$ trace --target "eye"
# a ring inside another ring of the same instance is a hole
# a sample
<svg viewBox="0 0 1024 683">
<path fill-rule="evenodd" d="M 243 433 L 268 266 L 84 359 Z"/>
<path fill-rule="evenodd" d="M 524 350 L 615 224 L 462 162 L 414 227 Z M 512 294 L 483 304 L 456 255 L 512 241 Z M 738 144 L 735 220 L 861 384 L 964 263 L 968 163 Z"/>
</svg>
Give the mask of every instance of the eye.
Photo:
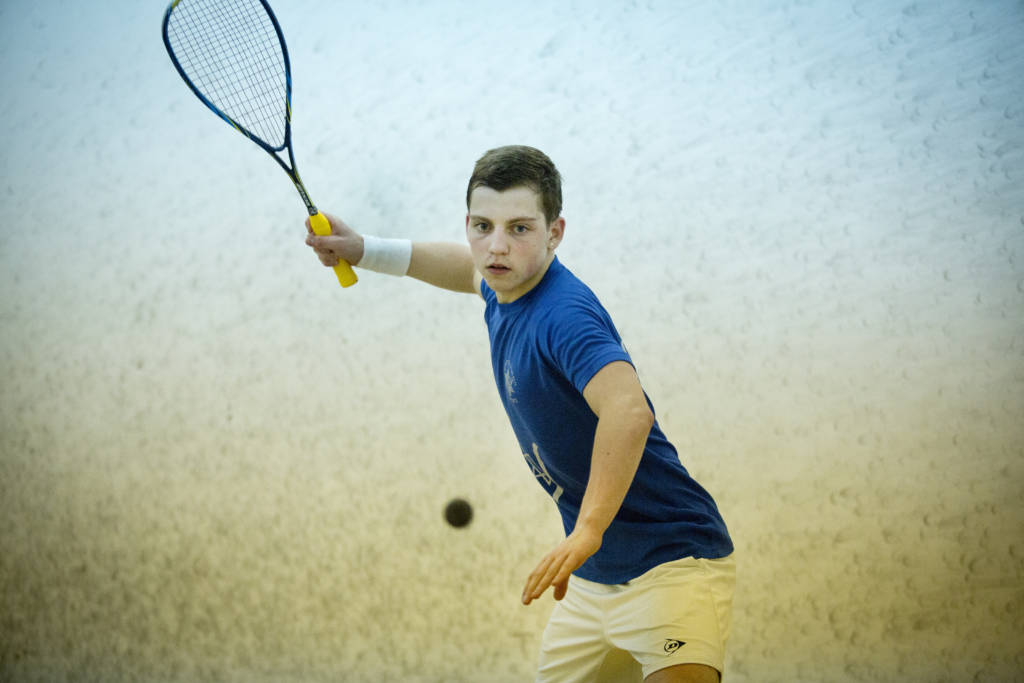
<svg viewBox="0 0 1024 683">
<path fill-rule="evenodd" d="M 518 235 L 526 234 L 529 230 L 529 226 L 522 224 L 518 224 L 513 227 L 513 232 Z"/>
<path fill-rule="evenodd" d="M 489 224 L 485 222 L 478 222 L 473 225 L 473 228 L 478 232 L 487 232 L 490 228 Z"/>
</svg>

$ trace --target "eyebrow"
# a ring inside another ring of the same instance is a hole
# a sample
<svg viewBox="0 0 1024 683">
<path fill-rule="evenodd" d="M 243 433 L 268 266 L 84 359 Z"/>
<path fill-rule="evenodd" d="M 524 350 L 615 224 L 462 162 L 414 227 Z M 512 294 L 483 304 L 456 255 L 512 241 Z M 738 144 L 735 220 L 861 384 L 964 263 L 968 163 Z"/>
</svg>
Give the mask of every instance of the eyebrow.
<svg viewBox="0 0 1024 683">
<path fill-rule="evenodd" d="M 527 222 L 536 223 L 539 219 L 535 217 L 530 217 L 516 217 L 508 220 L 507 223 L 522 223 Z M 470 214 L 470 220 L 480 220 L 490 222 L 494 222 L 489 218 L 484 216 L 474 215 Z"/>
</svg>

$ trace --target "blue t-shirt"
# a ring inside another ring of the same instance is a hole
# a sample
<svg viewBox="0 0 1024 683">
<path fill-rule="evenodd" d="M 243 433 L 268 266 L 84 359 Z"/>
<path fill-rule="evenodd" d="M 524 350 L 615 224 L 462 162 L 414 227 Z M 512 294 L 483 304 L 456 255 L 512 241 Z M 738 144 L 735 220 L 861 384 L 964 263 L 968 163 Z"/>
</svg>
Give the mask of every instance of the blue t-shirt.
<svg viewBox="0 0 1024 683">
<path fill-rule="evenodd" d="M 490 338 L 493 370 L 501 398 L 525 458 L 539 482 L 558 505 L 566 535 L 573 531 L 588 480 L 597 418 L 584 399 L 581 391 L 601 368 L 614 361 L 632 362 L 611 320 L 593 292 L 555 258 L 542 280 L 531 291 L 510 303 L 498 304 L 494 291 L 483 281 L 480 289 L 486 303 L 485 316 Z M 689 556 L 712 559 L 726 556 L 734 549 L 725 524 L 712 497 L 685 470 L 676 451 L 655 421 L 635 476 L 622 505 L 603 538 L 602 548 L 574 573 L 582 578 L 605 584 L 622 584 L 665 562 Z"/>
</svg>

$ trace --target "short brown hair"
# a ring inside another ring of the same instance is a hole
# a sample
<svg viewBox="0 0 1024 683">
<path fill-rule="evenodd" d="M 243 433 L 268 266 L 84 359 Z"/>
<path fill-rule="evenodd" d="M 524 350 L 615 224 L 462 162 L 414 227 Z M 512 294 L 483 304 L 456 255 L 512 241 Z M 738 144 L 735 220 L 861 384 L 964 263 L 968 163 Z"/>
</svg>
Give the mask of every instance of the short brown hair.
<svg viewBox="0 0 1024 683">
<path fill-rule="evenodd" d="M 468 184 L 466 199 L 468 209 L 472 192 L 478 187 L 485 186 L 500 192 L 519 186 L 527 186 L 539 195 L 541 208 L 549 224 L 559 217 L 562 209 L 561 176 L 551 159 L 541 151 L 527 146 L 514 145 L 501 147 L 489 150 L 477 161 Z"/>
</svg>

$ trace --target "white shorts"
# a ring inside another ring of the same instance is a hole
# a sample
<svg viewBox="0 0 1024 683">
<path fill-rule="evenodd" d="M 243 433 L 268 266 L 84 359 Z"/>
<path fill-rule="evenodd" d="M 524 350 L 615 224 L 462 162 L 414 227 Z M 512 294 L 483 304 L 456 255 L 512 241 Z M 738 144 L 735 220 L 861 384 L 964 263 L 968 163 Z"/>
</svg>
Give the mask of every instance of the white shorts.
<svg viewBox="0 0 1024 683">
<path fill-rule="evenodd" d="M 555 606 L 543 636 L 537 678 L 537 683 L 579 683 L 640 681 L 656 671 L 675 665 L 696 663 L 710 666 L 721 672 L 724 664 L 724 647 L 729 634 L 732 602 L 736 572 L 734 555 L 713 560 L 687 558 L 663 564 L 625 584 L 613 585 L 600 584 L 571 576 L 566 597 Z"/>
</svg>

